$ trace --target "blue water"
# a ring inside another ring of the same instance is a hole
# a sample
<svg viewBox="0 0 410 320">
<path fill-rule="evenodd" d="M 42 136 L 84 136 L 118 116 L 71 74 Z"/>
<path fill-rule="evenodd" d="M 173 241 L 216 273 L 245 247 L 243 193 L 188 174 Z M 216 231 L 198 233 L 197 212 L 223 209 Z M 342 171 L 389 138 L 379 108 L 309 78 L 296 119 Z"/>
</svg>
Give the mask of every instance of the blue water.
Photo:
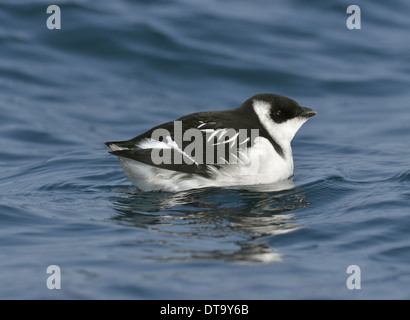
<svg viewBox="0 0 410 320">
<path fill-rule="evenodd" d="M 46 26 L 48 1 L 24 1 L 2 0 L 0 8 L 0 299 L 410 299 L 410 5 L 408 1 L 356 1 L 361 9 L 361 30 L 349 30 L 346 25 L 348 1 L 190 1 L 186 0 L 170 1 L 55 1 L 61 8 L 61 30 L 49 30 Z M 240 190 L 211 188 L 178 193 L 139 192 L 125 177 L 117 159 L 107 152 L 104 141 L 129 139 L 159 124 L 193 112 L 235 108 L 252 95 L 266 92 L 288 96 L 320 113 L 302 127 L 293 141 L 295 167 L 294 188 L 282 191 Z M 61 270 L 61 290 L 48 290 L 46 268 L 56 264 Z M 361 289 L 348 290 L 346 269 L 350 264 L 359 266 Z"/>
</svg>

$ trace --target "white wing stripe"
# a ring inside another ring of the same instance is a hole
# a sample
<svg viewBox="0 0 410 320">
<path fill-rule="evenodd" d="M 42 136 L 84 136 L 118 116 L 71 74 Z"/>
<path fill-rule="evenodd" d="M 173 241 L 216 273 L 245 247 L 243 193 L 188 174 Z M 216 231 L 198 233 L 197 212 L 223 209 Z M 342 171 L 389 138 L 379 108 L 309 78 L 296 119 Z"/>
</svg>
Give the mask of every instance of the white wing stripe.
<svg viewBox="0 0 410 320">
<path fill-rule="evenodd" d="M 251 139 L 248 137 L 242 142 L 238 144 L 241 145 L 249 141 Z"/>
<path fill-rule="evenodd" d="M 143 149 L 156 149 L 154 148 L 163 149 L 169 149 L 172 147 L 164 142 L 155 140 L 151 138 L 145 138 L 137 143 L 135 146 L 138 148 Z"/>
<path fill-rule="evenodd" d="M 235 141 L 239 134 L 239 132 L 234 135 L 236 136 L 234 136 L 228 140 L 220 142 L 213 144 L 213 146 L 222 144 L 226 144 L 232 142 L 232 145 L 229 147 L 232 147 L 233 146 Z M 221 138 L 220 136 L 219 140 Z"/>
<path fill-rule="evenodd" d="M 214 129 L 214 131 L 210 136 L 207 141 L 207 142 L 211 142 L 209 141 L 217 134 L 220 129 L 215 131 Z"/>
<path fill-rule="evenodd" d="M 191 161 L 197 165 L 198 165 L 198 162 L 194 161 L 196 160 L 190 156 L 181 149 L 175 141 L 174 142 L 170 136 L 167 136 L 166 138 L 168 142 L 167 144 L 173 149 L 174 149 L 180 153 L 184 156 L 191 160 Z"/>
</svg>

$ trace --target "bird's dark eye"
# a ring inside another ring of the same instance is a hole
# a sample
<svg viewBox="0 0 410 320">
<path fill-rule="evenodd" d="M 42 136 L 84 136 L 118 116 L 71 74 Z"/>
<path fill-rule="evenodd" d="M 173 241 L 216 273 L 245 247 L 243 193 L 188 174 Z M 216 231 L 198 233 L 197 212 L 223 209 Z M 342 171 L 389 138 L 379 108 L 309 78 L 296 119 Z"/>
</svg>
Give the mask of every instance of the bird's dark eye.
<svg viewBox="0 0 410 320">
<path fill-rule="evenodd" d="M 285 121 L 289 118 L 289 114 L 288 114 L 287 110 L 279 109 L 275 109 L 277 110 L 271 110 L 271 117 L 276 123 L 280 123 Z"/>
</svg>

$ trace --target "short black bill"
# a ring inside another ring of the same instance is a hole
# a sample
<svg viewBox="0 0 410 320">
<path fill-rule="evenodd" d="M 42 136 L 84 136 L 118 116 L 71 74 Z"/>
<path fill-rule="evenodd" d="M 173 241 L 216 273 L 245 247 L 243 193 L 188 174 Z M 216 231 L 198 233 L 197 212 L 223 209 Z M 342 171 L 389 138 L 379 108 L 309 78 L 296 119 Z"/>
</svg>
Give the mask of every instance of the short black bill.
<svg viewBox="0 0 410 320">
<path fill-rule="evenodd" d="M 300 115 L 300 116 L 305 118 L 309 118 L 318 114 L 317 113 L 315 110 L 305 107 L 302 107 L 302 111 L 303 110 L 301 114 Z"/>
</svg>

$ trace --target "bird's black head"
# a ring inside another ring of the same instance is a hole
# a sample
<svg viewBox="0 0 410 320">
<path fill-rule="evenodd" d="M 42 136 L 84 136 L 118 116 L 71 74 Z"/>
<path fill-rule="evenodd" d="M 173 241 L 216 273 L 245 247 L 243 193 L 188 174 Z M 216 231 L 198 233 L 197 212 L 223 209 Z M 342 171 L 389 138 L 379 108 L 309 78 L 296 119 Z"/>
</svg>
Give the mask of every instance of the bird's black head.
<svg viewBox="0 0 410 320">
<path fill-rule="evenodd" d="M 272 94 L 259 94 L 250 98 L 254 104 L 256 101 L 265 102 L 270 105 L 269 116 L 275 123 L 282 123 L 295 118 L 302 118 L 307 119 L 317 114 L 317 112 L 312 109 L 300 106 L 297 102 L 289 98 L 283 96 Z"/>
<path fill-rule="evenodd" d="M 252 110 L 257 117 L 260 123 L 275 141 L 282 145 L 289 144 L 292 139 L 300 127 L 311 117 L 318 113 L 312 109 L 300 106 L 296 101 L 283 96 L 271 94 L 258 94 L 248 99 L 244 104 L 245 108 Z"/>
</svg>

